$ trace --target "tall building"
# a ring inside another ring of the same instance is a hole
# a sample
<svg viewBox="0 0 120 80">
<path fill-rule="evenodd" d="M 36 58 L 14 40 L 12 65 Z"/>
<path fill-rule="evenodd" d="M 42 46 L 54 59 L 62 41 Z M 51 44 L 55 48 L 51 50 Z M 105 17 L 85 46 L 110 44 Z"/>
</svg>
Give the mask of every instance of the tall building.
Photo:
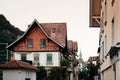
<svg viewBox="0 0 120 80">
<path fill-rule="evenodd" d="M 101 71 L 100 69 L 101 75 L 101 80 L 120 80 L 120 9 L 119 4 L 120 6 L 120 0 L 90 0 L 90 27 L 96 27 L 94 28 L 98 27 L 100 28 L 99 41 L 99 47 L 98 51 L 100 59 L 101 66 L 100 67 Z"/>
</svg>

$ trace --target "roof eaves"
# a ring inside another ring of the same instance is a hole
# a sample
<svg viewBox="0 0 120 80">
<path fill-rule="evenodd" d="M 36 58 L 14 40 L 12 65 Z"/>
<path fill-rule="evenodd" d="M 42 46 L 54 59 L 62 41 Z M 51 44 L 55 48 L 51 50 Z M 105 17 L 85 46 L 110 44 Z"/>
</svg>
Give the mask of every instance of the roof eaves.
<svg viewBox="0 0 120 80">
<path fill-rule="evenodd" d="M 31 24 L 26 31 L 20 38 L 16 40 L 12 43 L 6 47 L 7 49 L 18 41 L 22 39 L 26 34 L 33 24 L 36 20 L 35 18 L 34 20 Z"/>
<path fill-rule="evenodd" d="M 33 24 L 36 22 L 38 25 L 42 30 L 46 36 L 57 44 L 63 48 L 65 47 L 59 43 L 51 38 L 48 34 L 39 23 L 35 18 L 34 20 L 26 31 L 20 38 L 16 40 L 12 43 L 6 47 L 7 49 L 17 42 L 18 41 L 22 39 L 26 34 Z"/>
</svg>

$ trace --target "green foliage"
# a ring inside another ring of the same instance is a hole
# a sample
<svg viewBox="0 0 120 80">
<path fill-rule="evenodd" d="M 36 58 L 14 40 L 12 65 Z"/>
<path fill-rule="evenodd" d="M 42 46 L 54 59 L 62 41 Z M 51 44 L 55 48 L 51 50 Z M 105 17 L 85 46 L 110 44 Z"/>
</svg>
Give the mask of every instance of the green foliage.
<svg viewBox="0 0 120 80">
<path fill-rule="evenodd" d="M 62 59 L 64 60 L 61 60 L 61 66 L 66 66 L 66 67 L 70 66 L 70 61 L 66 59 Z"/>
<path fill-rule="evenodd" d="M 9 43 L 9 44 L 15 40 L 16 40 L 16 39 L 18 35 L 22 35 L 24 32 L 20 30 L 12 25 L 10 23 L 5 17 L 4 15 L 0 14 L 0 42 L 5 43 Z"/>
<path fill-rule="evenodd" d="M 87 64 L 86 69 L 85 68 L 82 72 L 81 70 L 79 74 L 79 79 L 90 80 L 94 80 L 94 76 L 96 75 L 100 75 L 98 73 L 98 69 L 100 68 L 100 64 L 98 62 L 97 65 L 94 64 L 90 62 L 91 63 Z"/>
<path fill-rule="evenodd" d="M 83 80 L 87 80 L 87 76 L 88 76 L 87 70 L 82 70 L 84 71 L 80 71 L 79 78 L 80 80 L 85 79 Z"/>
<path fill-rule="evenodd" d="M 2 70 L 0 68 L 0 80 L 2 80 Z"/>
<path fill-rule="evenodd" d="M 10 23 L 5 17 L 4 15 L 0 14 L 0 43 L 8 43 L 9 44 L 16 40 L 18 35 L 22 35 L 24 32 L 20 30 L 12 25 Z M 2 56 L 0 56 L 0 64 L 7 62 L 6 61 L 6 56 L 5 56 L 7 53 L 6 48 L 6 44 L 5 46 L 1 44 L 0 45 L 0 54 L 2 54 Z M 4 53 L 4 57 L 3 55 Z M 3 48 L 3 46 L 4 46 L 4 47 Z M 9 54 L 8 53 L 8 55 L 9 55 Z"/>
<path fill-rule="evenodd" d="M 98 69 L 100 68 L 100 64 L 98 62 L 97 65 L 94 64 L 90 62 L 87 67 L 89 76 L 88 76 L 90 80 L 93 80 L 93 77 L 96 75 L 98 75 Z"/>
<path fill-rule="evenodd" d="M 47 73 L 44 67 L 42 66 L 39 67 L 38 65 L 39 72 L 38 70 L 37 75 L 37 80 L 41 80 L 48 75 L 47 74 Z"/>
<path fill-rule="evenodd" d="M 48 78 L 48 80 L 66 80 L 68 75 L 68 72 L 66 68 L 62 69 L 63 68 L 54 68 L 49 71 L 50 72 Z"/>
<path fill-rule="evenodd" d="M 59 68 L 54 68 L 50 70 L 50 73 L 48 77 L 48 80 L 61 80 L 62 76 L 61 72 L 62 74 L 62 70 Z"/>
</svg>

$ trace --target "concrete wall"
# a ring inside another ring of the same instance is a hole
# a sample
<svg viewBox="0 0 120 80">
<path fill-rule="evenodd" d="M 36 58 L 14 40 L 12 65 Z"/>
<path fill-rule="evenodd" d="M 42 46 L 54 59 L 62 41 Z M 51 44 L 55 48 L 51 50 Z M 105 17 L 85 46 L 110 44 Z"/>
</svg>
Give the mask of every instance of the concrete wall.
<svg viewBox="0 0 120 80">
<path fill-rule="evenodd" d="M 100 43 L 100 50 L 101 48 L 100 53 L 101 69 L 101 73 L 102 71 L 103 75 L 101 75 L 103 79 L 101 80 L 115 80 L 114 74 L 115 76 L 115 74 L 113 70 L 114 70 L 113 68 L 113 64 L 115 65 L 116 71 L 116 80 L 120 80 L 120 58 L 119 56 L 115 56 L 111 59 L 109 55 L 110 48 L 113 46 L 119 46 L 117 45 L 120 41 L 120 6 L 119 8 L 120 4 L 120 0 L 114 0 L 114 4 L 112 6 L 112 0 L 102 0 L 102 2 L 101 7 L 102 5 L 101 12 L 101 20 L 100 35 L 100 39 L 99 37 Z M 114 27 L 113 27 L 112 23 L 113 24 L 112 20 L 114 19 Z M 105 25 L 105 21 L 107 22 Z M 105 5 L 106 3 L 106 7 Z M 104 43 L 104 47 L 103 45 Z"/>
<path fill-rule="evenodd" d="M 120 61 L 119 61 L 117 62 L 116 63 L 116 80 L 120 80 Z"/>
<path fill-rule="evenodd" d="M 30 78 L 30 80 L 36 80 L 36 72 L 23 70 L 3 70 L 3 80 L 25 80 L 25 78 Z"/>
<path fill-rule="evenodd" d="M 112 77 L 112 68 L 110 68 L 105 71 L 104 72 L 104 79 L 102 80 L 113 80 Z"/>
</svg>

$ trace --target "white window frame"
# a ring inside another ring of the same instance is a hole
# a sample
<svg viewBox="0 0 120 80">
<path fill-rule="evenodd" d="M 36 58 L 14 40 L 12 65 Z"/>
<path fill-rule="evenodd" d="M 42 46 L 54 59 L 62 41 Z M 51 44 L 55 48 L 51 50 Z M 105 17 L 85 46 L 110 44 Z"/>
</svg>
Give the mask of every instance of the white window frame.
<svg viewBox="0 0 120 80">
<path fill-rule="evenodd" d="M 40 60 L 39 57 L 40 59 L 39 55 L 40 57 L 39 53 L 35 53 L 34 55 L 33 53 L 34 64 L 36 65 L 40 64 L 39 61 Z"/>
<path fill-rule="evenodd" d="M 49 53 L 47 54 L 46 55 L 46 64 L 49 65 L 53 65 L 53 54 Z M 48 60 L 51 59 L 50 61 Z M 50 57 L 51 57 L 51 58 L 50 59 Z"/>
</svg>

